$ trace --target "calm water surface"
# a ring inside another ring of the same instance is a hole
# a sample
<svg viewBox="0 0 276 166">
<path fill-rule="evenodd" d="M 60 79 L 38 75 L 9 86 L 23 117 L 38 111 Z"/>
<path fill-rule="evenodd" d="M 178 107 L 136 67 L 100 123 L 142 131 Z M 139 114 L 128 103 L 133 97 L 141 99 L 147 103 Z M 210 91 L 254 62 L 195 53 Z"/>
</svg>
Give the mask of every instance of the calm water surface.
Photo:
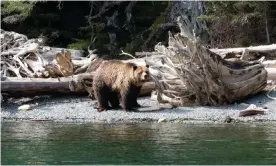
<svg viewBox="0 0 276 166">
<path fill-rule="evenodd" d="M 171 123 L 155 124 L 151 123 L 135 124 L 84 124 L 44 122 L 2 122 L 1 147 L 1 158 L 2 164 L 72 164 L 76 165 L 83 164 L 276 164 L 276 124 L 227 124 L 223 125 L 219 124 L 181 124 Z"/>
</svg>

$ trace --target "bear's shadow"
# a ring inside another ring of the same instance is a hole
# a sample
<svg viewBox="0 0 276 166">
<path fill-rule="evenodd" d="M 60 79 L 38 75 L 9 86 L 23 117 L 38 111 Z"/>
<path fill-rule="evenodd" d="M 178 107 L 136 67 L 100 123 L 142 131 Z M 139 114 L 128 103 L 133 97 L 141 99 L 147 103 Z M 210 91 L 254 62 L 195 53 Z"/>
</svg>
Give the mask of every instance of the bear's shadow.
<svg viewBox="0 0 276 166">
<path fill-rule="evenodd" d="M 137 113 L 146 112 L 155 112 L 166 111 L 173 108 L 172 106 L 168 105 L 163 105 L 165 106 L 161 105 L 163 106 L 155 105 L 157 106 L 142 106 L 138 108 L 134 109 L 136 110 L 130 111 L 126 111 L 129 112 Z M 118 109 L 117 111 L 122 111 L 122 109 Z"/>
</svg>

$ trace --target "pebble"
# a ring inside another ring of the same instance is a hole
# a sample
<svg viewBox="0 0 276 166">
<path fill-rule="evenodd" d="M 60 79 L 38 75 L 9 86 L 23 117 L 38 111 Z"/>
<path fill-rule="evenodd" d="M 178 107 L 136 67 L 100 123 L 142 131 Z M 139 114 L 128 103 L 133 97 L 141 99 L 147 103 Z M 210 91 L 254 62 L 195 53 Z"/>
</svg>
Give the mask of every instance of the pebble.
<svg viewBox="0 0 276 166">
<path fill-rule="evenodd" d="M 27 105 L 22 105 L 18 107 L 18 110 L 24 111 L 32 109 L 31 108 L 31 106 L 26 104 Z"/>
<path fill-rule="evenodd" d="M 165 118 L 160 118 L 158 121 L 158 123 L 163 122 L 167 119 Z"/>
</svg>

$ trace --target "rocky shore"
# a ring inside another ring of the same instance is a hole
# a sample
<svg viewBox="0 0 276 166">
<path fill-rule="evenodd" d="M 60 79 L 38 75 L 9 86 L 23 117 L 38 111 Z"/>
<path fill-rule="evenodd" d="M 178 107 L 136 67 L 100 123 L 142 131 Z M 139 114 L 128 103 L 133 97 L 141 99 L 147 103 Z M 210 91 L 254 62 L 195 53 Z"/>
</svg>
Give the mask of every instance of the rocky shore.
<svg viewBox="0 0 276 166">
<path fill-rule="evenodd" d="M 8 120 L 23 120 L 46 121 L 71 122 L 79 122 L 84 123 L 88 122 L 99 123 L 130 122 L 168 122 L 191 123 L 218 123 L 259 122 L 276 122 L 276 101 L 268 98 L 265 91 L 243 101 L 229 105 L 216 107 L 212 106 L 188 107 L 181 107 L 169 109 L 165 109 L 154 111 L 149 110 L 136 112 L 125 112 L 121 110 L 111 110 L 99 113 L 94 109 L 95 101 L 93 101 L 86 96 L 50 96 L 38 97 L 35 99 L 27 102 L 23 102 L 19 100 L 16 102 L 6 101 L 1 104 L 1 119 L 5 121 Z M 258 115 L 243 117 L 239 117 L 239 111 L 247 108 L 251 104 L 255 104 L 256 106 L 266 108 L 267 110 L 264 115 Z M 139 98 L 138 102 L 146 108 L 150 106 L 160 106 L 157 102 L 152 100 L 148 97 Z M 21 103 L 30 105 L 32 109 L 28 110 L 18 110 L 18 107 L 23 104 Z M 276 96 L 276 91 L 274 90 L 271 94 L 272 96 Z"/>
</svg>

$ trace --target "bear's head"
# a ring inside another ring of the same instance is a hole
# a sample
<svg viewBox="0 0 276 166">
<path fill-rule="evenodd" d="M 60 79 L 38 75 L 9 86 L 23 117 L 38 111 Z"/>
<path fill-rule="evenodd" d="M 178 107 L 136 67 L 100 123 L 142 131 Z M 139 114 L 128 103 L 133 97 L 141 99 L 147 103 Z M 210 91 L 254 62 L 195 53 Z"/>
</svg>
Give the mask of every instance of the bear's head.
<svg viewBox="0 0 276 166">
<path fill-rule="evenodd" d="M 141 83 L 148 82 L 150 78 L 149 70 L 148 67 L 149 67 L 148 65 L 144 66 L 138 66 L 134 65 L 133 67 L 134 71 L 134 76 L 137 80 L 137 81 Z"/>
</svg>

